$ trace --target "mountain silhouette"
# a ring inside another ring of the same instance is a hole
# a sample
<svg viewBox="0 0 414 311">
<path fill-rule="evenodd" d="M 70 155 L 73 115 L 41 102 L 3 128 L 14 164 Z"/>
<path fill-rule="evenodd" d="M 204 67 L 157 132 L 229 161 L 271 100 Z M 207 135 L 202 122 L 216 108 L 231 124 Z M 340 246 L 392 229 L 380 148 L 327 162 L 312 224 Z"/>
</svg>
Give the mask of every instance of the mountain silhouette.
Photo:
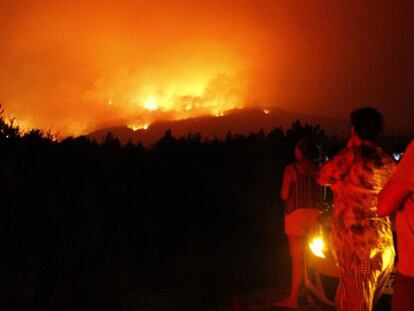
<svg viewBox="0 0 414 311">
<path fill-rule="evenodd" d="M 125 125 L 116 126 L 102 129 L 87 134 L 88 137 L 100 143 L 110 131 L 123 145 L 129 141 L 146 145 L 153 144 L 163 137 L 166 131 L 169 129 L 174 137 L 180 137 L 192 133 L 200 133 L 203 138 L 216 138 L 223 139 L 229 131 L 234 134 L 248 134 L 252 132 L 256 132 L 262 129 L 267 132 L 276 127 L 289 128 L 295 120 L 299 120 L 304 124 L 320 125 L 327 132 L 342 135 L 346 133 L 348 121 L 341 119 L 327 117 L 323 117 L 302 113 L 292 112 L 277 108 L 262 109 L 260 108 L 252 108 L 248 109 L 241 109 L 230 111 L 221 117 L 207 116 L 176 121 L 166 121 L 153 123 L 146 129 L 140 129 L 135 131 Z"/>
</svg>

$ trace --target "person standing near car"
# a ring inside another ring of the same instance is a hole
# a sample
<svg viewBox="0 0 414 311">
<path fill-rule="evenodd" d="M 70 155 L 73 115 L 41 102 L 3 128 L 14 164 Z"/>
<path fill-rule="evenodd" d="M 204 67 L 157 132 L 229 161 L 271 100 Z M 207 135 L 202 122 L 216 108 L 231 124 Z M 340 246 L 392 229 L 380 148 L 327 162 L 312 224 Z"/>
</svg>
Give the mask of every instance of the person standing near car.
<svg viewBox="0 0 414 311">
<path fill-rule="evenodd" d="M 396 170 L 379 195 L 378 212 L 379 216 L 386 216 L 396 212 L 396 227 L 398 254 L 397 274 L 392 301 L 392 311 L 410 311 L 414 310 L 414 141 L 412 141 L 407 148 L 401 161 L 397 166 Z"/>
<path fill-rule="evenodd" d="M 394 162 L 376 142 L 382 130 L 383 124 L 383 117 L 375 108 L 368 107 L 357 109 L 351 113 L 351 136 L 345 149 L 341 151 L 331 160 L 320 167 L 319 184 L 330 186 L 334 194 L 334 202 L 332 220 L 332 246 L 338 269 L 339 283 L 335 300 L 337 311 L 359 311 L 372 310 L 373 301 L 380 296 L 392 271 L 395 254 L 390 219 L 378 217 L 377 210 L 377 200 L 378 194 L 388 180 L 395 168 Z"/>
<path fill-rule="evenodd" d="M 317 202 L 321 199 L 322 189 L 317 183 L 316 180 L 318 173 L 318 165 L 316 164 L 319 153 L 317 148 L 313 141 L 309 138 L 303 138 L 296 144 L 295 151 L 295 157 L 296 161 L 285 168 L 281 191 L 281 197 L 285 202 L 285 232 L 288 236 L 289 248 L 292 263 L 291 274 L 291 288 L 289 297 L 284 300 L 275 303 L 275 307 L 294 308 L 298 308 L 298 300 L 303 280 L 304 266 L 305 236 L 311 226 L 315 223 L 320 211 L 317 207 Z"/>
</svg>

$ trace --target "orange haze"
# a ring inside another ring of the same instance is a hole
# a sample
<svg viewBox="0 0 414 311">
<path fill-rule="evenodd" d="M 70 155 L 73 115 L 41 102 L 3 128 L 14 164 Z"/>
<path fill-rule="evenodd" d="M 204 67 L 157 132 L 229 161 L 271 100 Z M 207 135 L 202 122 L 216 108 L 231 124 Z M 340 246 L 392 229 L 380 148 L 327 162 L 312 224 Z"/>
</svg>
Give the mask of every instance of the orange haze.
<svg viewBox="0 0 414 311">
<path fill-rule="evenodd" d="M 232 0 L 102 1 L 1 0 L 0 8 L 0 99 L 8 115 L 15 117 L 22 127 L 38 127 L 67 135 L 78 135 L 102 127 L 125 124 L 134 129 L 143 128 L 157 120 L 176 120 L 207 115 L 221 115 L 232 109 L 255 106 L 275 106 L 303 112 L 345 117 L 353 107 L 367 104 L 377 106 L 402 126 L 409 124 L 400 114 L 412 113 L 413 94 L 413 26 L 412 19 L 413 5 L 411 1 L 323 1 Z M 396 114 L 395 106 L 398 102 L 400 108 Z"/>
</svg>

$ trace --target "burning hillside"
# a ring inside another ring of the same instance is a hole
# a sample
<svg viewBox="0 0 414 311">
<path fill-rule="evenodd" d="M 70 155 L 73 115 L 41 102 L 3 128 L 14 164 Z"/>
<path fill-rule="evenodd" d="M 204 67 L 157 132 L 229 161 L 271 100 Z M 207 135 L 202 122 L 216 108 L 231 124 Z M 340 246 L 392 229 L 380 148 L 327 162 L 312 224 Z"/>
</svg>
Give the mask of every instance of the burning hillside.
<svg viewBox="0 0 414 311">
<path fill-rule="evenodd" d="M 218 9 L 214 4 L 207 13 L 203 8 L 183 1 L 179 6 L 171 3 L 147 4 L 127 0 L 124 4 L 96 1 L 88 1 L 84 3 L 67 4 L 48 1 L 40 6 L 33 1 L 25 1 L 21 8 L 7 1 L 0 6 L 0 17 L 6 12 L 14 12 L 14 20 L 5 15 L 1 23 L 9 30 L 5 33 L 1 52 L 0 87 L 0 99 L 10 115 L 16 118 L 21 127 L 37 127 L 59 131 L 64 135 L 84 133 L 120 119 L 127 120 L 128 126 L 134 129 L 146 128 L 155 121 L 178 120 L 208 115 L 222 115 L 226 111 L 245 106 L 248 100 L 248 54 L 256 49 L 247 45 L 252 39 L 251 23 L 247 20 L 240 26 L 225 21 L 222 16 L 215 16 Z M 236 32 L 238 38 L 231 38 Z"/>
<path fill-rule="evenodd" d="M 0 101 L 8 114 L 24 128 L 39 128 L 59 132 L 62 136 L 83 134 L 101 128 L 116 125 L 121 119 L 132 129 L 144 129 L 157 122 L 184 120 L 204 116 L 220 116 L 233 109 L 244 108 L 280 107 L 287 110 L 345 118 L 351 109 L 363 105 L 374 105 L 395 120 L 403 115 L 410 115 L 413 97 L 412 78 L 413 33 L 410 3 L 404 0 L 392 5 L 355 1 L 340 3 L 327 3 L 321 0 L 300 2 L 263 0 L 195 1 L 180 0 L 132 1 L 89 0 L 81 1 L 24 0 L 20 1 L 2 0 L 0 5 Z M 393 109 L 395 102 L 401 108 L 397 111 Z"/>
<path fill-rule="evenodd" d="M 165 134 L 167 130 L 170 130 L 173 136 L 177 138 L 191 134 L 199 133 L 202 138 L 212 139 L 216 138 L 224 140 L 228 133 L 237 134 L 248 135 L 253 132 L 257 133 L 262 129 L 266 134 L 276 127 L 290 128 L 293 122 L 299 120 L 303 123 L 315 125 L 319 124 L 322 128 L 331 134 L 347 135 L 348 125 L 346 120 L 335 118 L 322 118 L 318 116 L 300 113 L 295 113 L 280 109 L 274 108 L 259 109 L 257 108 L 251 108 L 247 109 L 238 109 L 230 111 L 219 117 L 213 116 L 208 116 L 172 121 L 157 122 L 145 128 L 135 129 L 125 126 L 116 126 L 99 130 L 88 134 L 88 137 L 94 139 L 98 142 L 103 141 L 109 132 L 120 140 L 123 145 L 130 141 L 134 143 L 144 143 L 144 145 L 151 145 L 158 141 Z"/>
</svg>

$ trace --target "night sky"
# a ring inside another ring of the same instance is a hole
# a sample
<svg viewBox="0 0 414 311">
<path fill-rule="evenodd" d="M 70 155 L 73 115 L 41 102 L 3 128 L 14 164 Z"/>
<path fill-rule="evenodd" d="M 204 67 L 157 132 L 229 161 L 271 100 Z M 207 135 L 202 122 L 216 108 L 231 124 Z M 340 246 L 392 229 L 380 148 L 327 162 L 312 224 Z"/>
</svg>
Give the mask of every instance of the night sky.
<svg viewBox="0 0 414 311">
<path fill-rule="evenodd" d="M 412 119 L 414 115 L 414 2 L 409 0 L 379 1 L 337 1 L 315 0 L 309 1 L 219 0 L 191 1 L 176 0 L 160 1 L 64 1 L 1 0 L 0 8 L 0 100 L 6 111 L 7 116 L 16 117 L 22 127 L 38 127 L 60 132 L 64 135 L 78 135 L 120 120 L 138 128 L 162 119 L 183 119 L 207 114 L 220 115 L 227 110 L 253 106 L 266 107 L 273 106 L 294 111 L 346 118 L 353 108 L 368 105 L 379 108 L 386 116 L 389 129 L 414 130 Z"/>
</svg>

